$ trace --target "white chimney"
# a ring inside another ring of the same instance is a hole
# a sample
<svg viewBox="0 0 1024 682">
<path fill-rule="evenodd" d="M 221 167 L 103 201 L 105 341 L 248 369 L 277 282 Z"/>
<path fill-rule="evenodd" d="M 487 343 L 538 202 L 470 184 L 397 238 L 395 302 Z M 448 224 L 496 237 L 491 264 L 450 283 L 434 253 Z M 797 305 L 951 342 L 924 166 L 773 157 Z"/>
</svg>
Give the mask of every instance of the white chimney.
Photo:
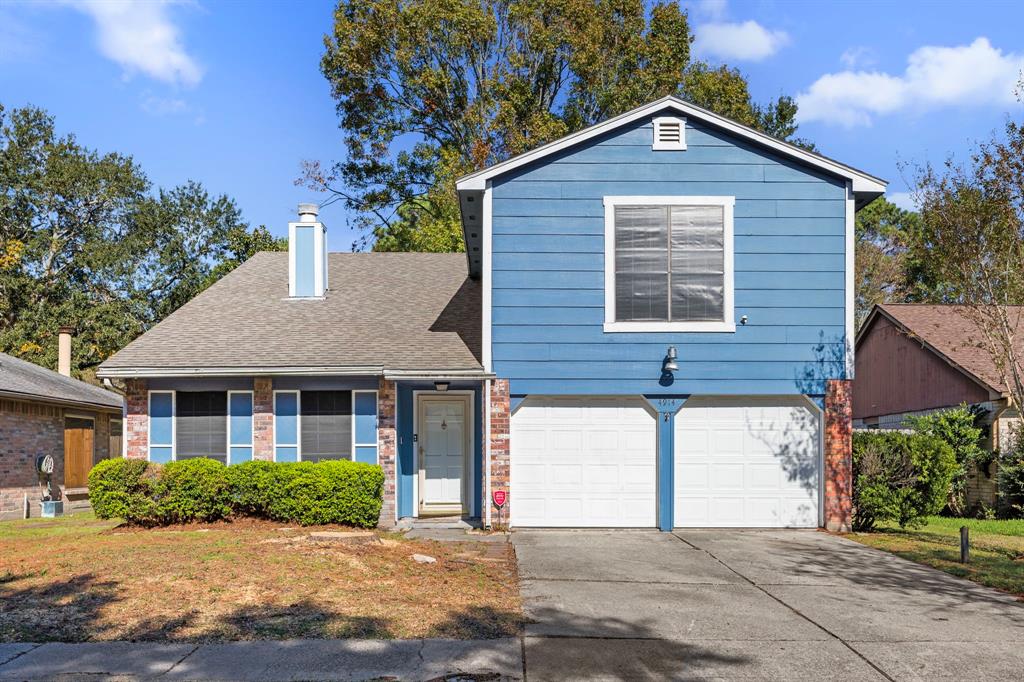
<svg viewBox="0 0 1024 682">
<path fill-rule="evenodd" d="M 298 221 L 289 223 L 289 296 L 295 298 L 322 298 L 328 288 L 326 229 L 318 219 L 319 205 L 312 203 L 301 203 L 298 207 Z"/>
<path fill-rule="evenodd" d="M 64 326 L 58 329 L 58 373 L 67 377 L 71 377 L 72 328 Z"/>
</svg>

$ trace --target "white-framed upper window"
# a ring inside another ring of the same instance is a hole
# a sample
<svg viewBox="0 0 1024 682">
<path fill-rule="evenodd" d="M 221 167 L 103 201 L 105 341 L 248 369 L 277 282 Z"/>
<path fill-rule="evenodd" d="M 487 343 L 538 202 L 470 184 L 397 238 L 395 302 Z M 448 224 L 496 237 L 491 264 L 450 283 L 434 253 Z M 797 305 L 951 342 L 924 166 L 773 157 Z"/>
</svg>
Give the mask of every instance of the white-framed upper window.
<svg viewBox="0 0 1024 682">
<path fill-rule="evenodd" d="M 605 332 L 734 332 L 733 231 L 734 196 L 605 196 Z"/>
<path fill-rule="evenodd" d="M 679 151 L 686 150 L 685 127 L 685 119 L 680 117 L 655 117 L 653 121 L 653 140 L 652 149 L 656 151 Z"/>
</svg>

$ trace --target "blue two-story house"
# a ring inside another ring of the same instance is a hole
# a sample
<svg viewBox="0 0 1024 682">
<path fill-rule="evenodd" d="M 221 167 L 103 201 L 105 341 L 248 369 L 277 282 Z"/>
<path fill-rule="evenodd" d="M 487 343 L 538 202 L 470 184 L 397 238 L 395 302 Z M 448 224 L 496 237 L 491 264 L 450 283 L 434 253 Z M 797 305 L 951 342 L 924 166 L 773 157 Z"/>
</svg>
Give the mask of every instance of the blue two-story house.
<svg viewBox="0 0 1024 682">
<path fill-rule="evenodd" d="M 347 457 L 381 464 L 386 480 L 382 526 L 417 517 L 456 515 L 519 527 L 845 527 L 849 525 L 854 212 L 883 193 L 886 183 L 851 167 L 780 141 L 674 98 L 665 98 L 464 178 L 457 182 L 467 254 L 327 254 L 325 229 L 308 204 L 290 227 L 289 254 L 259 254 L 104 363 L 99 375 L 124 381 L 127 394 L 127 455 L 160 461 L 208 455 L 229 463 L 255 458 L 286 461 Z"/>
</svg>

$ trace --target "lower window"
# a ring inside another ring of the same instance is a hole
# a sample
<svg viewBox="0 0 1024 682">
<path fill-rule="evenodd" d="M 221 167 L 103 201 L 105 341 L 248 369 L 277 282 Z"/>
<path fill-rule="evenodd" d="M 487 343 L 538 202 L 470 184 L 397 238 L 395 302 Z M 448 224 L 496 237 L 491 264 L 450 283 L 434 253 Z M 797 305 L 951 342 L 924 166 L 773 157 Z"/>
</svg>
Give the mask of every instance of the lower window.
<svg viewBox="0 0 1024 682">
<path fill-rule="evenodd" d="M 176 446 L 175 450 L 176 460 L 204 457 L 227 463 L 227 397 L 225 392 L 208 391 L 204 392 L 184 392 L 178 391 L 176 397 Z"/>
<path fill-rule="evenodd" d="M 352 459 L 352 391 L 301 391 L 300 416 L 301 460 L 306 461 L 314 461 L 344 459 Z"/>
</svg>

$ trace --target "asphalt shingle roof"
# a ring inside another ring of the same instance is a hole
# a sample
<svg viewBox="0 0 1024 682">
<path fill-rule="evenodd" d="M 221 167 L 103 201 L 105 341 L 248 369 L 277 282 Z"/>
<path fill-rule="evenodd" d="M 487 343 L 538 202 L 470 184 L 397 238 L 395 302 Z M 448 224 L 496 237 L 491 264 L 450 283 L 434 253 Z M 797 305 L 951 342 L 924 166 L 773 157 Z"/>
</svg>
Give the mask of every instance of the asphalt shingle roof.
<svg viewBox="0 0 1024 682">
<path fill-rule="evenodd" d="M 111 391 L 70 378 L 48 369 L 6 354 L 0 353 L 0 395 L 5 397 L 22 398 L 29 400 L 52 401 L 120 409 L 123 403 L 122 396 Z"/>
<path fill-rule="evenodd" d="M 954 305 L 910 304 L 881 304 L 880 309 L 917 337 L 991 389 L 1001 393 L 1007 390 L 1005 385 L 988 352 L 981 347 L 982 335 L 977 326 Z M 1009 313 L 1016 320 L 1024 311 L 1023 306 L 1010 306 Z M 1024 339 L 1017 339 L 1017 352 L 1024 354 Z"/>
<path fill-rule="evenodd" d="M 288 299 L 288 254 L 265 252 L 256 255 L 103 363 L 99 372 L 118 369 L 301 368 L 381 367 L 386 370 L 480 370 L 481 329 L 480 284 L 467 276 L 465 254 L 403 253 L 329 253 L 329 291 L 323 300 Z"/>
</svg>

